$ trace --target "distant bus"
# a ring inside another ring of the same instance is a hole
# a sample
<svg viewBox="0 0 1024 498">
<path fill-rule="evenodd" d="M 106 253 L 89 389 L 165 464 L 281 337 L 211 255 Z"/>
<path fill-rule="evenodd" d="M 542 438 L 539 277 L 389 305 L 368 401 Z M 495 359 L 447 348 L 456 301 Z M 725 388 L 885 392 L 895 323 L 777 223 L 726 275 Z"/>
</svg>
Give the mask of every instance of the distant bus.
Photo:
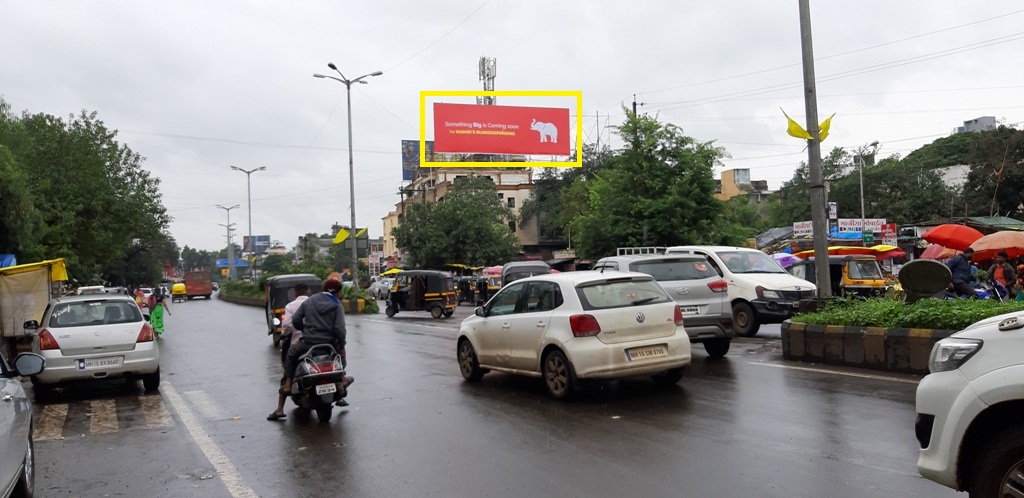
<svg viewBox="0 0 1024 498">
<path fill-rule="evenodd" d="M 189 300 L 199 297 L 203 297 L 210 299 L 213 291 L 210 271 L 192 271 L 184 273 L 184 281 L 186 288 L 186 298 Z"/>
</svg>

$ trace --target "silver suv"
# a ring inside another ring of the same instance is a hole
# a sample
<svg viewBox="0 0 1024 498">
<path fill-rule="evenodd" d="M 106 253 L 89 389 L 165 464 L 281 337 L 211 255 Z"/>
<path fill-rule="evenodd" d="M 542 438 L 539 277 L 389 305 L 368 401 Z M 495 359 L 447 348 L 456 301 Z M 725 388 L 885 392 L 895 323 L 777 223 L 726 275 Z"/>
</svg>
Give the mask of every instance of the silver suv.
<svg viewBox="0 0 1024 498">
<path fill-rule="evenodd" d="M 703 256 L 678 254 L 668 255 L 622 255 L 603 258 L 597 261 L 592 270 L 599 271 L 632 271 L 650 274 L 667 293 L 672 296 L 683 311 L 684 327 L 692 343 L 702 343 L 709 356 L 716 358 L 724 356 L 728 352 L 734 333 L 731 326 L 732 316 L 728 298 L 728 285 Z"/>
</svg>

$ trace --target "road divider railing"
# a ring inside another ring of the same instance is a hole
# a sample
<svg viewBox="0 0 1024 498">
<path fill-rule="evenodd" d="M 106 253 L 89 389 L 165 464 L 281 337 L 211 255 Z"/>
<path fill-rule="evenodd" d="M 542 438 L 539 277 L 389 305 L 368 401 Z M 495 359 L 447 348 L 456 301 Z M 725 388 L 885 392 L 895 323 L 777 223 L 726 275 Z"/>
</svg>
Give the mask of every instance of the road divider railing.
<svg viewBox="0 0 1024 498">
<path fill-rule="evenodd" d="M 909 328 L 891 328 L 829 325 L 794 323 L 788 320 L 781 325 L 783 354 L 787 359 L 835 365 L 853 366 L 885 371 L 924 374 L 928 374 L 928 361 L 932 347 L 936 342 L 957 332 L 952 330 Z"/>
</svg>

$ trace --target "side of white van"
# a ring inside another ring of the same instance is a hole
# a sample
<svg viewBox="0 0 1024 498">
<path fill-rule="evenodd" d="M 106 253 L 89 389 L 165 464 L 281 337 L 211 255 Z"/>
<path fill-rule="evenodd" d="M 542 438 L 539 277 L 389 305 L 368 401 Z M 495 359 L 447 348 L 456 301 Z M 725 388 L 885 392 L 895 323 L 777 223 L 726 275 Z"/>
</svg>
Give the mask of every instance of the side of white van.
<svg viewBox="0 0 1024 498">
<path fill-rule="evenodd" d="M 754 336 L 763 323 L 780 323 L 793 316 L 798 309 L 801 301 L 812 299 L 818 290 L 814 284 L 788 274 L 776 261 L 761 251 L 749 248 L 721 246 L 677 246 L 667 248 L 666 253 L 702 254 L 729 285 L 728 293 L 733 315 L 733 329 L 737 335 L 747 337 Z"/>
</svg>

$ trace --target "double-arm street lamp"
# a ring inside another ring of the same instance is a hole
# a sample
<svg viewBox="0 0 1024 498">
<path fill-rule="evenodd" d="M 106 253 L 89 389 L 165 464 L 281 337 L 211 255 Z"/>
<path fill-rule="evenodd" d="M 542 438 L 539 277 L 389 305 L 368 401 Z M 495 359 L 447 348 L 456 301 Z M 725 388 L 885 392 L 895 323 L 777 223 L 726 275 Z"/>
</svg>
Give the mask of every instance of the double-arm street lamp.
<svg viewBox="0 0 1024 498">
<path fill-rule="evenodd" d="M 228 276 L 228 280 L 231 280 L 234 276 L 234 259 L 233 246 L 231 238 L 231 234 L 233 225 L 230 221 L 230 211 L 241 206 L 237 204 L 230 207 L 226 207 L 222 205 L 216 205 L 216 207 L 225 210 L 227 214 L 227 224 L 221 224 L 221 226 L 225 226 L 227 231 L 227 256 Z"/>
<path fill-rule="evenodd" d="M 255 273 L 256 244 L 253 238 L 252 228 L 251 205 L 251 174 L 258 171 L 263 171 L 267 168 L 264 166 L 250 170 L 248 170 L 232 165 L 231 169 L 245 173 L 247 176 L 247 188 L 248 210 L 248 232 L 251 255 L 251 259 L 249 262 L 250 270 L 250 275 L 253 282 L 256 282 Z"/>
<path fill-rule="evenodd" d="M 352 270 L 353 286 L 358 289 L 359 285 L 358 280 L 358 256 L 356 234 L 356 223 L 354 177 L 353 156 L 352 127 L 351 96 L 351 85 L 355 83 L 368 84 L 365 78 L 378 76 L 382 74 L 382 71 L 376 71 L 351 80 L 345 77 L 337 68 L 334 63 L 330 62 L 328 67 L 338 73 L 340 78 L 317 73 L 313 75 L 314 77 L 331 79 L 346 85 L 348 116 L 348 136 L 349 158 L 350 193 L 351 230 L 352 244 Z"/>
</svg>

